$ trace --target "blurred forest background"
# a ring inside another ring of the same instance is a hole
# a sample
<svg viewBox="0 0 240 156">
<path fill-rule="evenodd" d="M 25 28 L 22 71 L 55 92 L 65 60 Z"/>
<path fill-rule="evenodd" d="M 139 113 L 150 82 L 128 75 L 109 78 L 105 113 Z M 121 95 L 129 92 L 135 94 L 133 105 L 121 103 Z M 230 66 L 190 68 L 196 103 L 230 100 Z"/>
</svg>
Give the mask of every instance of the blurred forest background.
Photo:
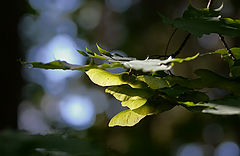
<svg viewBox="0 0 240 156">
<path fill-rule="evenodd" d="M 155 116 L 147 117 L 134 127 L 118 127 L 110 128 L 106 125 L 113 116 L 124 109 L 117 100 L 104 93 L 104 89 L 92 84 L 84 73 L 76 71 L 58 71 L 23 68 L 17 60 L 49 62 L 55 60 L 64 60 L 70 63 L 84 65 L 89 61 L 77 53 L 76 49 L 84 50 L 88 48 L 96 51 L 96 42 L 105 49 L 141 59 L 145 59 L 148 55 L 163 55 L 168 41 L 174 29 L 173 27 L 163 24 L 157 14 L 158 11 L 171 18 L 180 17 L 189 4 L 189 0 L 108 0 L 20 0 L 3 2 L 1 12 L 1 39 L 2 69 L 1 80 L 3 87 L 1 96 L 0 123 L 0 155 L 85 155 L 131 155 L 212 156 L 240 156 L 240 116 L 216 116 L 204 114 L 193 113 L 179 107 Z M 217 56 L 204 56 L 194 61 L 181 64 L 174 67 L 173 73 L 190 78 L 195 76 L 192 72 L 199 68 L 207 68 L 227 77 L 227 64 Z M 192 56 L 197 52 L 206 53 L 223 47 L 217 35 L 208 35 L 201 38 L 191 37 L 179 57 Z M 240 18 L 240 0 L 224 0 L 223 17 Z M 188 33 L 178 30 L 171 42 L 167 54 L 174 53 Z M 208 94 L 211 99 L 219 98 L 227 94 L 223 90 L 207 89 Z M 192 0 L 192 5 L 197 8 L 205 8 L 208 0 Z M 240 38 L 226 38 L 230 47 L 240 47 Z M 215 0 L 213 6 L 217 8 L 221 5 L 222 1 Z M 112 70 L 113 73 L 122 72 L 119 70 Z"/>
</svg>

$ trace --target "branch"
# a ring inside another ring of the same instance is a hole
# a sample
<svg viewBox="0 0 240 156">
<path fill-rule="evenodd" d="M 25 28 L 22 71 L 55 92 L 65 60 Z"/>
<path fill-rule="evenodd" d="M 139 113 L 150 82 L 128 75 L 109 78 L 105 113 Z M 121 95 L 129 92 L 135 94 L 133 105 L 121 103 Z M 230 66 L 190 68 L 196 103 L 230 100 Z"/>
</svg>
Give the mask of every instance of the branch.
<svg viewBox="0 0 240 156">
<path fill-rule="evenodd" d="M 169 49 L 170 42 L 172 39 L 177 30 L 177 28 L 175 28 L 170 37 L 167 44 L 164 55 L 167 55 L 168 47 Z"/>
<path fill-rule="evenodd" d="M 237 60 L 235 56 L 234 56 L 232 52 L 228 46 L 223 36 L 219 34 L 219 37 L 222 42 L 224 46 L 227 50 L 227 51 L 232 58 L 233 61 L 236 61 Z"/>
<path fill-rule="evenodd" d="M 235 57 L 230 49 L 227 44 L 223 36 L 219 34 L 218 34 L 220 39 L 222 42 L 224 46 L 227 50 L 227 51 L 232 58 L 233 61 L 236 61 L 236 57 Z M 210 8 L 212 0 L 209 0 L 207 6 L 207 8 Z"/>
<path fill-rule="evenodd" d="M 170 55 L 150 55 L 149 58 L 153 59 L 157 59 L 170 57 Z"/>
<path fill-rule="evenodd" d="M 173 58 L 177 56 L 179 54 L 180 54 L 181 51 L 187 42 L 191 35 L 189 32 L 188 34 L 185 38 L 183 42 L 180 46 L 178 50 L 173 54 L 172 55 Z"/>
</svg>

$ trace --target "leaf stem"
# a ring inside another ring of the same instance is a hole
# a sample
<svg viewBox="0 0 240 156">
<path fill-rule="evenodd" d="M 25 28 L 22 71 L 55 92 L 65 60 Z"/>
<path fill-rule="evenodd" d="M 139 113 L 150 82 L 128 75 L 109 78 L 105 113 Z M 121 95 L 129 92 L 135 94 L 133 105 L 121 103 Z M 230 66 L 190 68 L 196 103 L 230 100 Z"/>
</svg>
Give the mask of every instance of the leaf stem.
<svg viewBox="0 0 240 156">
<path fill-rule="evenodd" d="M 233 61 L 236 61 L 236 57 L 235 57 L 230 49 L 227 44 L 223 36 L 219 34 L 219 37 L 227 51 L 232 58 Z"/>
<path fill-rule="evenodd" d="M 180 54 L 181 51 L 187 42 L 191 35 L 191 33 L 187 33 L 189 34 L 187 35 L 182 43 L 178 49 L 174 54 L 172 54 L 173 59 L 174 58 L 179 54 Z"/>
<path fill-rule="evenodd" d="M 177 30 L 177 28 L 175 28 L 170 37 L 167 44 L 164 55 L 166 56 L 167 54 L 168 49 L 171 41 L 173 37 Z"/>
<path fill-rule="evenodd" d="M 157 59 L 170 57 L 170 55 L 152 55 L 148 57 L 152 59 Z"/>
</svg>

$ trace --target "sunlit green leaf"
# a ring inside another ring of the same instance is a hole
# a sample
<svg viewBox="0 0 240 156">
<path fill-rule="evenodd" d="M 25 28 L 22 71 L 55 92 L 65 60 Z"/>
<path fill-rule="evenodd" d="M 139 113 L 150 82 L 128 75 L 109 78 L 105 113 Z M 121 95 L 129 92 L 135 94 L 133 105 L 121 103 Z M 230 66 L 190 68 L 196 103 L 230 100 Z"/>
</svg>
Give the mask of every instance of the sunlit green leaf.
<svg viewBox="0 0 240 156">
<path fill-rule="evenodd" d="M 146 83 L 150 88 L 154 89 L 158 89 L 166 87 L 170 87 L 169 86 L 166 80 L 165 80 L 161 78 L 147 75 L 140 75 L 142 76 L 138 76 L 137 79 Z"/>
<path fill-rule="evenodd" d="M 90 56 L 83 51 L 79 50 L 77 50 L 80 54 L 86 57 Z"/>
<path fill-rule="evenodd" d="M 135 109 L 143 105 L 148 101 L 146 100 L 154 94 L 154 92 L 148 89 L 134 88 L 130 88 L 132 87 L 125 85 L 121 85 L 123 86 L 116 86 L 108 87 L 105 91 L 105 92 L 113 95 L 117 100 L 122 101 L 122 106 L 126 106 L 131 109 Z"/>
<path fill-rule="evenodd" d="M 173 20 L 169 19 L 164 16 L 160 14 L 159 14 L 162 19 L 163 23 L 169 24 L 175 27 L 186 31 L 197 36 L 197 37 L 201 37 L 204 34 L 216 33 L 219 34 L 226 35 L 234 37 L 239 37 L 240 35 L 240 20 L 235 20 L 228 18 L 221 18 L 220 11 L 218 10 L 206 9 L 199 9 L 193 8 L 190 4 L 188 8 L 186 11 L 185 11 L 182 18 L 177 18 Z"/>
<path fill-rule="evenodd" d="M 174 60 L 170 62 L 174 62 L 181 63 L 185 61 L 190 61 L 196 59 L 199 55 L 199 54 L 198 52 L 195 56 L 184 58 L 174 58 Z"/>
<path fill-rule="evenodd" d="M 228 62 L 230 67 L 233 66 L 234 62 L 229 54 L 226 49 L 219 49 L 214 52 L 208 53 L 211 54 L 220 54 L 225 61 Z M 240 48 L 235 48 L 237 47 L 233 48 L 230 49 L 234 56 L 237 60 L 240 59 Z"/>
<path fill-rule="evenodd" d="M 133 80 L 129 81 L 122 78 L 122 75 L 126 73 L 118 74 L 114 74 L 101 69 L 91 69 L 86 72 L 86 73 L 89 77 L 92 82 L 98 85 L 103 86 L 115 86 L 120 85 L 127 84 L 134 88 L 137 88 L 142 87 L 143 83 L 141 81 Z"/>
<path fill-rule="evenodd" d="M 109 127 L 118 126 L 133 126 L 138 123 L 141 119 L 142 119 L 147 115 L 141 115 L 129 109 L 130 110 L 126 110 L 119 113 L 112 118 L 109 123 Z"/>
<path fill-rule="evenodd" d="M 166 111 L 171 109 L 177 104 L 173 103 L 172 103 L 167 100 L 160 97 L 156 98 L 151 98 L 149 102 L 148 102 L 142 106 L 136 109 L 132 110 L 129 109 L 121 112 L 112 118 L 109 124 L 110 127 L 117 126 L 133 126 L 136 124 L 147 115 L 151 115 Z"/>
<path fill-rule="evenodd" d="M 111 53 L 103 49 L 97 44 L 96 45 L 100 53 L 107 56 L 111 57 L 113 55 Z"/>
<path fill-rule="evenodd" d="M 90 49 L 86 48 L 86 52 L 91 55 L 95 55 L 94 54 Z"/>
<path fill-rule="evenodd" d="M 229 63 L 230 72 L 230 76 L 234 78 L 240 77 L 240 48 L 232 48 L 230 49 L 232 53 L 237 60 L 235 62 L 229 54 L 226 49 L 219 49 L 214 52 L 208 53 L 209 54 L 220 54 L 223 59 L 227 62 Z"/>
</svg>

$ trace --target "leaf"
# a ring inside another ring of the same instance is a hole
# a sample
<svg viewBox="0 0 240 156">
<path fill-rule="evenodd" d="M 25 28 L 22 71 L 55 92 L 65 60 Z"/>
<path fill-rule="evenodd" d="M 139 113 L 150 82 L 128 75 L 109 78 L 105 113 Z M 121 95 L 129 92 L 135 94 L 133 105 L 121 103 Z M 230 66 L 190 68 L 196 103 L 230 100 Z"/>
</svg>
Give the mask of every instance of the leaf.
<svg viewBox="0 0 240 156">
<path fill-rule="evenodd" d="M 209 101 L 212 103 L 223 105 L 233 106 L 237 106 L 240 107 L 240 96 L 228 95 L 225 96 L 225 97 L 221 99 Z"/>
<path fill-rule="evenodd" d="M 177 105 L 179 104 L 175 101 L 164 96 L 160 94 L 155 94 L 149 98 L 148 99 L 147 103 L 142 106 L 138 108 L 133 110 L 134 111 L 139 114 L 144 115 L 151 115 L 167 111 L 171 109 Z"/>
<path fill-rule="evenodd" d="M 183 63 L 182 62 L 186 61 L 190 61 L 196 59 L 199 55 L 199 54 L 198 52 L 195 56 L 184 58 L 173 58 L 175 59 L 171 62 Z"/>
<path fill-rule="evenodd" d="M 240 48 L 232 48 L 230 49 L 234 56 L 237 60 L 235 61 L 233 61 L 231 57 L 227 51 L 226 49 L 220 49 L 214 52 L 208 54 L 221 54 L 221 57 L 227 62 L 228 62 L 230 70 L 230 76 L 234 78 L 240 77 Z"/>
<path fill-rule="evenodd" d="M 197 111 L 199 112 L 212 114 L 219 115 L 239 115 L 240 113 L 240 97 L 238 96 L 230 96 L 228 95 L 222 99 L 209 101 L 209 103 L 198 103 L 196 104 L 192 102 L 181 102 L 180 104 L 186 108 L 192 111 Z"/>
<path fill-rule="evenodd" d="M 208 103 L 208 105 L 214 107 L 214 109 L 205 109 L 201 111 L 204 113 L 206 113 L 218 115 L 240 115 L 240 107 L 229 106 L 225 105 L 219 105 L 212 103 Z"/>
<path fill-rule="evenodd" d="M 226 90 L 237 95 L 240 95 L 240 82 L 238 81 L 231 80 L 222 76 L 219 75 L 209 70 L 204 69 L 200 69 L 195 72 L 199 77 L 200 75 L 200 81 L 198 80 L 193 80 L 192 83 L 199 83 L 201 85 L 206 86 L 203 88 L 218 88 Z"/>
<path fill-rule="evenodd" d="M 174 62 L 182 63 L 184 61 L 189 61 L 194 59 L 200 54 L 196 54 L 196 55 L 192 57 L 182 58 L 175 58 L 169 57 L 168 59 L 164 60 L 155 59 L 137 60 L 136 58 L 128 57 L 124 57 L 120 55 L 116 54 L 112 54 L 109 52 L 103 49 L 97 45 L 98 48 L 102 56 L 99 55 L 93 52 L 86 48 L 87 53 L 79 50 L 77 51 L 84 56 L 88 56 L 92 58 L 96 58 L 106 60 L 112 63 L 117 64 L 119 67 L 124 68 L 128 68 L 136 70 L 141 70 L 144 72 L 153 72 L 170 70 L 172 67 Z M 119 65 L 120 64 L 122 64 L 122 66 Z"/>
<path fill-rule="evenodd" d="M 199 103 L 195 104 L 196 103 L 188 101 L 186 102 L 179 102 L 181 106 L 182 106 L 191 111 L 197 112 L 201 112 L 206 109 L 210 109 L 208 110 L 213 109 L 214 109 L 214 107 L 207 104 L 203 104 Z"/>
<path fill-rule="evenodd" d="M 235 78 L 239 78 L 240 76 L 240 65 L 236 66 L 233 66 L 230 68 L 231 76 Z"/>
<path fill-rule="evenodd" d="M 186 102 L 189 101 L 196 103 L 202 102 L 206 102 L 209 101 L 209 98 L 205 93 L 197 91 L 189 91 L 185 92 L 178 97 L 177 100 L 178 101 Z"/>
<path fill-rule="evenodd" d="M 195 59 L 199 54 L 194 55 L 196 56 L 185 58 L 172 58 L 171 56 L 167 59 L 166 60 L 154 59 L 139 60 L 123 61 L 119 61 L 115 60 L 114 62 L 118 62 L 122 64 L 127 68 L 133 69 L 136 70 L 142 70 L 144 72 L 151 72 L 164 71 L 172 69 L 173 63 L 175 62 L 182 63 L 184 61 L 189 61 Z"/>
<path fill-rule="evenodd" d="M 191 89 L 185 87 L 179 86 L 172 86 L 174 87 L 165 88 L 158 90 L 162 93 L 165 93 L 168 97 L 169 98 L 174 99 L 179 102 L 186 102 L 190 101 L 196 103 L 201 102 L 205 102 L 209 100 L 208 96 L 204 93 L 197 91 L 195 91 Z"/>
<path fill-rule="evenodd" d="M 93 56 L 95 55 L 90 49 L 86 48 L 86 52 L 90 55 L 94 55 Z"/>
<path fill-rule="evenodd" d="M 128 84 L 125 82 L 120 79 L 120 75 L 118 74 L 113 74 L 104 70 L 100 69 L 90 69 L 90 70 L 86 72 L 86 73 L 93 83 L 94 83 L 101 86 L 115 86 L 117 85 Z"/>
<path fill-rule="evenodd" d="M 30 65 L 31 68 L 35 68 L 50 69 L 61 69 L 65 70 L 70 69 L 77 66 L 66 63 L 68 62 L 63 61 L 55 60 L 57 61 L 48 62 L 50 63 L 33 62 L 20 62 L 24 65 Z M 78 67 L 80 67 L 79 65 Z"/>
<path fill-rule="evenodd" d="M 199 78 L 190 80 L 182 77 L 176 76 L 168 76 L 163 79 L 167 80 L 171 87 L 172 86 L 177 84 L 179 85 L 188 88 L 196 89 L 211 88 L 216 88 L 223 89 L 232 93 L 237 94 L 235 95 L 240 95 L 240 82 L 236 80 L 232 80 L 224 77 L 218 74 L 206 69 L 200 69 L 195 71 L 195 74 L 199 76 Z"/>
<path fill-rule="evenodd" d="M 162 93 L 165 93 L 168 97 L 173 98 L 174 98 L 174 99 L 179 97 L 180 95 L 185 93 L 186 92 L 190 90 L 190 89 L 185 87 L 179 86 L 172 86 L 174 87 L 165 88 L 158 90 Z"/>
<path fill-rule="evenodd" d="M 239 37 L 240 35 L 240 20 L 235 20 L 228 18 L 221 18 L 220 11 L 220 9 L 216 10 L 208 9 L 207 8 L 203 9 L 199 9 L 193 8 L 190 4 L 188 8 L 186 11 L 185 11 L 182 18 L 178 18 L 173 20 L 169 19 L 164 16 L 160 14 L 159 14 L 161 18 L 164 23 L 169 24 L 179 29 L 181 29 L 197 36 L 197 37 L 201 37 L 204 34 L 216 33 L 219 34 L 226 35 L 234 37 Z"/>
<path fill-rule="evenodd" d="M 107 56 L 111 57 L 113 55 L 111 53 L 103 49 L 97 44 L 96 45 L 100 53 Z"/>
<path fill-rule="evenodd" d="M 203 110 L 203 113 L 209 113 L 219 115 L 239 115 L 240 113 L 240 96 L 230 96 L 228 95 L 223 98 L 218 100 L 213 100 L 208 103 L 207 104 L 214 107 L 214 109 L 209 109 Z"/>
<path fill-rule="evenodd" d="M 132 97 L 129 97 L 129 99 L 125 101 L 122 101 L 121 104 L 124 108 L 125 106 L 132 110 L 136 109 L 144 105 L 147 101 L 147 99 L 139 97 L 140 96 L 136 96 Z"/>
<path fill-rule="evenodd" d="M 91 69 L 86 72 L 86 73 L 92 82 L 100 86 L 115 86 L 120 85 L 127 84 L 134 88 L 139 88 L 143 86 L 144 84 L 142 82 L 133 80 L 129 81 L 122 78 L 123 75 L 128 73 L 116 74 L 114 74 L 101 69 Z"/>
<path fill-rule="evenodd" d="M 182 58 L 172 58 L 171 56 L 167 59 L 165 60 L 155 59 L 137 60 L 136 58 L 128 57 L 124 57 L 113 53 L 113 54 L 101 48 L 97 45 L 98 48 L 103 57 L 108 61 L 114 63 L 119 63 L 123 65 L 125 67 L 131 69 L 137 70 L 141 70 L 144 72 L 153 72 L 170 70 L 172 67 L 174 62 L 182 63 L 184 61 L 189 61 L 195 59 L 200 54 L 196 54 L 196 55 L 192 57 Z"/>
<path fill-rule="evenodd" d="M 55 69 L 70 70 L 75 70 L 84 71 L 84 72 L 90 69 L 105 69 L 120 68 L 124 68 L 124 66 L 118 63 L 112 64 L 104 64 L 98 65 L 94 64 L 84 65 L 85 66 L 70 64 L 65 61 L 56 60 L 48 63 L 34 62 L 22 62 L 20 63 L 31 68 L 51 69 Z"/>
<path fill-rule="evenodd" d="M 138 123 L 138 122 L 142 119 L 147 115 L 141 115 L 131 110 L 127 110 L 123 111 L 119 113 L 112 118 L 109 123 L 109 127 L 118 126 L 133 126 Z"/>
<path fill-rule="evenodd" d="M 90 56 L 83 51 L 79 50 L 77 50 L 80 54 L 86 57 Z"/>
<path fill-rule="evenodd" d="M 142 76 L 138 76 L 137 79 L 144 82 L 152 89 L 158 89 L 166 87 L 170 87 L 169 86 L 166 80 L 163 79 L 158 77 L 151 76 L 145 75 L 140 75 Z"/>
<path fill-rule="evenodd" d="M 172 67 L 171 61 L 174 60 L 170 57 L 166 60 L 152 59 L 140 60 L 124 61 L 119 61 L 119 63 L 123 64 L 126 68 L 130 68 L 136 70 L 142 70 L 144 72 L 150 72 L 163 71 L 170 70 Z"/>
<path fill-rule="evenodd" d="M 109 127 L 118 126 L 133 126 L 136 124 L 147 115 L 151 115 L 166 111 L 172 109 L 175 105 L 175 103 L 172 103 L 165 99 L 161 97 L 159 97 L 153 98 L 155 97 L 151 98 L 149 102 L 148 102 L 142 106 L 136 109 L 132 110 L 129 109 L 121 112 L 112 118 L 109 124 Z"/>
<path fill-rule="evenodd" d="M 220 54 L 223 59 L 227 62 L 228 62 L 230 67 L 233 66 L 234 62 L 229 54 L 226 49 L 219 49 L 214 52 L 208 53 L 209 54 Z M 236 48 L 232 48 L 230 49 L 233 54 L 236 58 L 238 61 L 240 58 L 240 48 L 234 47 Z"/>
<path fill-rule="evenodd" d="M 105 91 L 105 92 L 113 95 L 117 100 L 122 101 L 122 106 L 126 106 L 131 109 L 135 109 L 140 107 L 146 103 L 148 98 L 152 96 L 154 93 L 154 92 L 148 89 L 136 88 L 131 88 L 131 87 L 127 85 L 123 85 L 121 86 L 116 86 L 108 87 Z"/>
</svg>

